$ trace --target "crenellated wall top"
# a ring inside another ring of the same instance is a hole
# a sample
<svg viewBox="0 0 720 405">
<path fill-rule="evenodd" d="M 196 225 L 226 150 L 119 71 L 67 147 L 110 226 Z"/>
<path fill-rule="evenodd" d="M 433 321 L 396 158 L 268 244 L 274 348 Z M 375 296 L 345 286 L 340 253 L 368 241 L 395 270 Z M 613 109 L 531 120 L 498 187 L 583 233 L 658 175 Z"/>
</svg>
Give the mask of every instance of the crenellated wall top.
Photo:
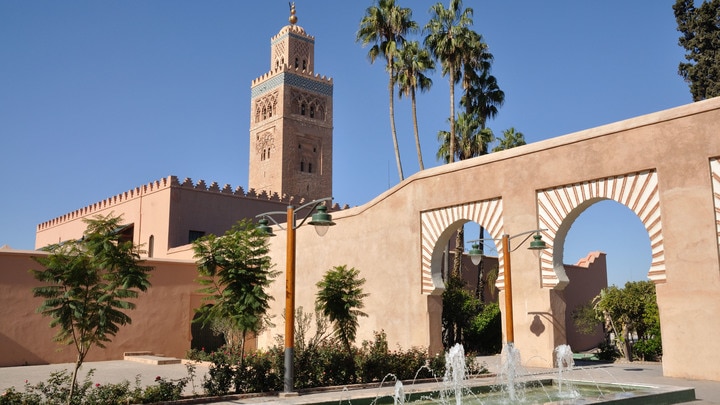
<svg viewBox="0 0 720 405">
<path fill-rule="evenodd" d="M 329 77 L 298 68 L 291 67 L 287 65 L 282 65 L 278 68 L 267 72 L 261 76 L 254 79 L 252 81 L 251 87 L 254 87 L 278 75 L 282 75 L 286 73 L 296 75 L 308 79 L 314 80 L 319 82 L 323 82 L 328 85 L 333 85 L 333 79 Z"/>
<path fill-rule="evenodd" d="M 272 201 L 284 203 L 291 205 L 301 205 L 307 202 L 304 198 L 298 198 L 286 195 L 280 196 L 276 192 L 272 193 L 264 191 L 258 193 L 253 188 L 246 192 L 240 185 L 233 189 L 231 185 L 226 184 L 221 188 L 216 181 L 209 184 L 202 180 L 195 182 L 190 178 L 185 178 L 181 183 L 177 176 L 171 175 L 124 192 L 47 221 L 38 224 L 36 230 L 38 232 L 74 220 L 92 215 L 101 211 L 138 198 L 170 188 L 192 189 L 196 191 L 222 194 L 234 197 L 263 201 Z M 335 211 L 349 208 L 348 204 L 341 207 L 337 202 L 331 206 L 331 210 Z"/>
</svg>

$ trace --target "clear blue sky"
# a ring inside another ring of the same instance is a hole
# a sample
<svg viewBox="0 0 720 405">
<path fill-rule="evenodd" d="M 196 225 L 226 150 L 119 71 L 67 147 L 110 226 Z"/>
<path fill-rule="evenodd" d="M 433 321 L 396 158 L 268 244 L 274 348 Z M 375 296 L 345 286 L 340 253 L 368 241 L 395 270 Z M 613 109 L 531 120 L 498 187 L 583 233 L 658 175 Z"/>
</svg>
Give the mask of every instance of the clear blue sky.
<svg viewBox="0 0 720 405">
<path fill-rule="evenodd" d="M 168 175 L 247 187 L 250 82 L 270 69 L 270 38 L 288 23 L 288 1 L 157 1 L 37 1 L 5 0 L 0 2 L 0 166 L 3 180 L 0 196 L 0 245 L 32 250 L 36 224 Z M 514 126 L 530 143 L 692 102 L 688 87 L 676 73 L 682 57 L 671 1 L 465 1 L 465 6 L 474 8 L 474 29 L 482 34 L 495 58 L 492 71 L 506 95 L 506 103 L 489 126 L 497 133 Z M 334 196 L 339 204 L 362 205 L 398 182 L 388 123 L 387 77 L 382 64 L 369 64 L 367 50 L 354 41 L 358 24 L 371 1 L 299 0 L 297 6 L 298 24 L 315 37 L 316 72 L 334 78 Z M 649 240 L 638 219 L 622 206 L 611 202 L 595 206 L 577 220 L 569 235 L 564 262 L 573 263 L 593 249 L 607 252 L 612 284 L 643 278 L 649 266 Z M 448 128 L 448 80 L 437 72 L 432 90 L 419 97 L 418 106 L 425 167 L 437 166 L 437 131 Z M 398 133 L 406 177 L 418 171 L 407 99 L 396 102 Z M 436 1 L 398 0 L 400 5 L 413 8 L 413 17 L 422 27 L 429 19 L 428 9 Z"/>
</svg>

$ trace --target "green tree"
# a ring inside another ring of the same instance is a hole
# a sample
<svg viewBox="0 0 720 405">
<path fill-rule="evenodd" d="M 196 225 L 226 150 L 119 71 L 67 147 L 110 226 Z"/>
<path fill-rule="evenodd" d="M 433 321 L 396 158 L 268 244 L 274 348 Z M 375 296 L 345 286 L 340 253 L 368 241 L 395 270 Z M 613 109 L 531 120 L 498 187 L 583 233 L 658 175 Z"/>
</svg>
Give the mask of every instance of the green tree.
<svg viewBox="0 0 720 405">
<path fill-rule="evenodd" d="M 451 347 L 458 343 L 463 344 L 463 334 L 466 328 L 469 327 L 472 315 L 477 312 L 476 308 L 477 304 L 472 296 L 464 287 L 464 283 L 461 277 L 457 274 L 452 273 L 448 276 L 442 296 L 443 309 L 442 312 L 442 330 L 443 344 L 446 349 Z"/>
<path fill-rule="evenodd" d="M 494 76 L 489 74 L 490 63 L 492 56 L 487 52 L 483 52 L 489 60 L 485 60 L 479 65 L 485 70 L 481 72 L 473 72 L 470 75 L 466 69 L 465 77 L 471 78 L 465 90 L 465 94 L 461 98 L 461 105 L 466 106 L 466 112 L 477 115 L 481 129 L 487 128 L 487 120 L 497 116 L 499 109 L 504 103 L 505 96 L 503 91 L 499 87 L 497 80 Z M 488 154 L 487 144 L 481 155 Z"/>
<path fill-rule="evenodd" d="M 328 318 L 332 324 L 336 335 L 344 345 L 350 356 L 352 352 L 351 346 L 354 342 L 359 324 L 359 317 L 368 315 L 360 310 L 364 307 L 363 299 L 370 295 L 363 292 L 364 278 L 359 278 L 359 270 L 342 265 L 334 267 L 326 272 L 322 280 L 317 283 L 318 290 L 315 303 L 317 311 Z"/>
<path fill-rule="evenodd" d="M 673 7 L 674 13 L 677 23 L 677 30 L 682 34 L 679 39 L 679 43 L 687 52 L 684 57 L 688 62 L 680 62 L 678 73 L 690 86 L 690 91 L 694 101 L 698 101 L 718 96 L 720 95 L 720 0 L 703 1 L 700 7 L 696 8 L 694 0 L 677 0 Z"/>
<path fill-rule="evenodd" d="M 468 159 L 482 155 L 483 151 L 487 152 L 487 144 L 492 141 L 493 137 L 492 131 L 488 128 L 481 129 L 481 124 L 476 115 L 463 112 L 458 114 L 458 118 L 455 124 L 456 132 L 456 136 L 454 144 L 457 145 L 455 152 L 457 161 Z M 453 274 L 460 274 L 462 263 L 462 256 L 464 249 L 464 228 L 460 227 L 456 233 L 455 248 L 455 252 L 453 264 Z M 438 138 L 440 145 L 436 158 L 449 162 L 449 157 L 450 133 L 446 131 L 439 131 Z"/>
<path fill-rule="evenodd" d="M 212 305 L 203 305 L 198 310 L 199 316 L 195 319 L 204 325 L 218 323 L 225 326 L 224 330 L 228 331 L 231 336 L 225 336 L 231 346 L 239 348 L 242 364 L 244 357 L 244 344 L 249 334 L 257 333 L 271 323 L 267 313 L 272 297 L 266 291 L 278 273 L 272 269 L 267 236 L 253 224 L 252 220 L 244 219 L 237 223 L 221 237 L 210 234 L 198 239 L 192 243 L 200 277 L 197 281 L 204 286 L 199 292 L 207 295 L 203 300 Z"/>
<path fill-rule="evenodd" d="M 435 64 L 428 51 L 420 46 L 417 41 L 407 41 L 404 44 L 395 62 L 396 66 L 398 88 L 400 99 L 404 95 L 409 95 L 411 99 L 411 103 L 415 140 L 419 166 L 420 170 L 424 170 L 417 119 L 416 104 L 416 90 L 425 91 L 430 89 L 432 85 L 432 80 L 424 74 L 435 69 Z"/>
<path fill-rule="evenodd" d="M 139 291 L 146 291 L 150 285 L 148 278 L 152 267 L 141 265 L 140 255 L 141 251 L 138 246 L 122 237 L 121 217 L 115 217 L 111 214 L 83 220 L 87 225 L 83 238 L 49 246 L 43 249 L 50 253 L 46 256 L 33 257 L 45 270 L 31 270 L 32 275 L 39 281 L 48 285 L 33 288 L 33 295 L 45 299 L 37 311 L 52 318 L 50 326 L 59 328 L 53 340 L 63 344 L 75 345 L 77 356 L 67 403 L 72 402 L 75 391 L 78 371 L 92 346 L 104 347 L 119 330 L 121 326 L 131 323 L 131 319 L 126 312 L 135 308 L 135 304 L 129 300 L 139 297 Z"/>
<path fill-rule="evenodd" d="M 373 43 L 368 52 L 368 56 L 372 64 L 380 56 L 385 58 L 386 66 L 389 76 L 388 86 L 389 100 L 389 112 L 392 137 L 398 170 L 400 181 L 404 179 L 396 131 L 394 115 L 394 90 L 396 77 L 394 60 L 398 55 L 400 47 L 405 41 L 405 36 L 417 30 L 417 23 L 412 20 L 412 9 L 399 7 L 394 0 L 377 0 L 377 4 L 366 9 L 366 14 L 361 20 L 359 29 L 356 35 L 356 40 L 364 46 Z"/>
<path fill-rule="evenodd" d="M 449 76 L 450 98 L 450 132 L 448 150 L 449 163 L 454 162 L 455 156 L 455 85 L 458 81 L 458 71 L 461 65 L 463 53 L 468 49 L 475 39 L 473 33 L 469 28 L 472 24 L 473 9 L 469 8 L 463 9 L 461 0 L 451 0 L 447 9 L 439 2 L 430 8 L 431 18 L 424 28 L 428 33 L 423 42 L 435 59 L 440 60 L 442 67 L 442 74 Z"/>
<path fill-rule="evenodd" d="M 639 281 L 635 282 L 627 282 L 623 289 L 613 285 L 603 290 L 588 305 L 581 307 L 574 312 L 573 316 L 576 326 L 581 333 L 593 333 L 596 325 L 602 322 L 606 335 L 606 340 L 614 344 L 619 353 L 627 360 L 631 360 L 635 357 L 633 353 L 633 340 L 637 339 L 634 345 L 643 349 L 641 355 L 645 357 L 653 357 L 661 354 L 661 344 L 659 314 L 656 298 L 655 285 L 649 281 Z M 613 336 L 614 342 L 610 341 Z"/>
<path fill-rule="evenodd" d="M 513 148 L 519 146 L 525 145 L 526 143 L 523 132 L 516 131 L 514 127 L 512 127 L 503 131 L 503 138 L 499 140 L 499 144 L 493 148 L 492 152 L 496 152 Z"/>
</svg>

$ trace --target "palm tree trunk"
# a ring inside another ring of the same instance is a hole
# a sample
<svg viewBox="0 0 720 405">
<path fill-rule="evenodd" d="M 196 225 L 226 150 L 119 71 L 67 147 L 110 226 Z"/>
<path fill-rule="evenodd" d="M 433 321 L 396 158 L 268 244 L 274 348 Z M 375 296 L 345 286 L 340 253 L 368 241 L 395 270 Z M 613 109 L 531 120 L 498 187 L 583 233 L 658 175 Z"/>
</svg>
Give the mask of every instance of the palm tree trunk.
<svg viewBox="0 0 720 405">
<path fill-rule="evenodd" d="M 421 147 L 419 137 L 416 108 L 416 102 L 415 87 L 410 87 L 411 95 L 411 104 L 413 120 L 414 132 L 415 139 L 418 159 L 419 167 L 420 170 L 424 170 L 424 166 L 422 158 Z"/>
<path fill-rule="evenodd" d="M 456 234 L 456 238 L 455 255 L 453 267 L 453 274 L 459 277 L 461 276 L 462 261 L 464 249 L 463 250 L 464 240 L 464 228 L 460 227 Z"/>
<path fill-rule="evenodd" d="M 454 90 L 455 81 L 454 70 L 454 66 L 451 65 L 449 70 L 450 84 L 450 126 L 449 159 L 449 163 L 453 163 L 455 160 L 455 124 L 454 101 L 455 97 Z"/>
<path fill-rule="evenodd" d="M 485 304 L 484 291 L 485 286 L 484 271 L 484 260 L 480 260 L 482 261 L 478 265 L 477 281 L 476 290 L 476 297 L 481 303 Z"/>
<path fill-rule="evenodd" d="M 389 113 L 390 117 L 391 131 L 393 142 L 397 165 L 399 176 L 400 181 L 404 180 L 404 177 L 401 162 L 397 137 L 394 116 L 394 80 L 393 76 L 394 74 L 391 67 L 388 86 L 389 96 Z M 390 58 L 388 58 L 388 66 L 391 66 Z"/>
</svg>

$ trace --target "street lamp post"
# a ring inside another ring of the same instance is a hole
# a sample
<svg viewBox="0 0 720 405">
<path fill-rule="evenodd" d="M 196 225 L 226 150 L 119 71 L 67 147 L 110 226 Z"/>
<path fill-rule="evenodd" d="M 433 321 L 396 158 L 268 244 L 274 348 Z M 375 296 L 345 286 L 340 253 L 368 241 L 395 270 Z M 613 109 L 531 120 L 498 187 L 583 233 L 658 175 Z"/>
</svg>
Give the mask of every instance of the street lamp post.
<svg viewBox="0 0 720 405">
<path fill-rule="evenodd" d="M 331 196 L 309 202 L 296 208 L 290 204 L 286 212 L 278 211 L 267 212 L 255 216 L 261 218 L 258 222 L 258 228 L 270 236 L 274 236 L 272 229 L 268 224 L 268 218 L 281 229 L 286 229 L 271 216 L 286 214 L 287 218 L 286 223 L 287 238 L 286 255 L 286 282 L 285 313 L 285 340 L 284 363 L 284 389 L 283 394 L 286 396 L 294 394 L 294 320 L 295 298 L 295 286 L 296 244 L 295 231 L 306 222 L 313 210 L 318 209 L 307 224 L 314 225 L 319 236 L 324 236 L 329 226 L 335 225 L 330 214 L 326 213 L 328 208 L 320 203 L 333 200 Z M 297 221 L 296 212 L 308 207 L 312 207 L 299 223 Z"/>
<path fill-rule="evenodd" d="M 495 241 L 500 240 L 502 244 L 504 265 L 503 264 L 505 295 L 506 338 L 506 343 L 510 344 L 514 344 L 514 328 L 513 315 L 512 292 L 511 263 L 510 253 L 516 249 L 510 249 L 510 240 L 520 236 L 528 235 L 517 247 L 521 246 L 533 234 L 534 240 L 530 243 L 529 250 L 542 250 L 546 248 L 546 245 L 539 233 L 548 229 L 535 229 L 537 230 L 527 231 L 511 236 L 507 234 L 503 234 L 501 239 L 481 239 L 468 241 L 467 243 L 473 243 L 471 250 L 468 252 L 471 259 L 474 264 L 479 264 L 482 257 L 482 252 L 479 248 L 479 244 L 486 240 L 491 240 Z"/>
</svg>

